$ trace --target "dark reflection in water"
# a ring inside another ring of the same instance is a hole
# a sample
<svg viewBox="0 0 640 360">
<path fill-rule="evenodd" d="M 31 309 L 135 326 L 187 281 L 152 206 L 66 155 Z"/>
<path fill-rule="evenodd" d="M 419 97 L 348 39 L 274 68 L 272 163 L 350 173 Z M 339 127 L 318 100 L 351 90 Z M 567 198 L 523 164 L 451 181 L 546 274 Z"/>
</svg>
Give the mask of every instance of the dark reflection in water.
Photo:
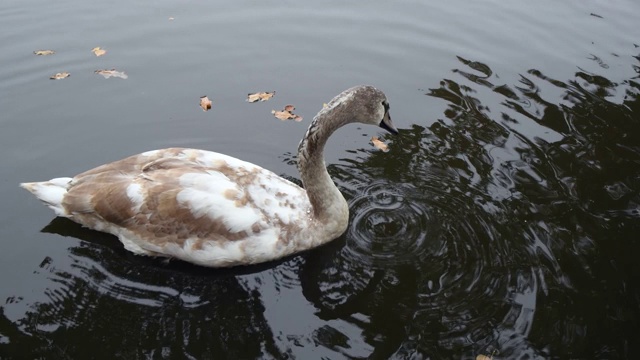
<svg viewBox="0 0 640 360">
<path fill-rule="evenodd" d="M 111 244 L 115 239 L 85 232 L 72 235 L 104 243 L 99 246 L 85 243 L 70 250 L 73 261 L 69 269 L 57 269 L 48 258 L 41 265 L 55 283 L 47 294 L 48 300 L 34 305 L 25 317 L 14 323 L 2 315 L 0 326 L 3 342 L 23 349 L 32 357 L 81 358 L 100 350 L 110 358 L 238 358 L 293 358 L 300 348 L 325 349 L 335 357 L 408 358 L 469 358 L 499 350 L 497 358 L 633 358 L 640 350 L 636 341 L 640 330 L 640 271 L 636 256 L 640 253 L 640 86 L 637 76 L 617 84 L 599 75 L 580 71 L 569 81 L 552 79 L 532 68 L 515 84 L 503 84 L 487 64 L 460 58 L 459 68 L 454 71 L 457 81 L 447 79 L 425 93 L 449 104 L 442 118 L 428 127 L 416 124 L 392 140 L 390 153 L 356 151 L 354 157 L 329 168 L 351 203 L 351 225 L 342 239 L 292 260 L 243 270 L 217 271 L 138 258 Z M 248 286 L 243 275 L 262 272 L 277 274 L 277 287 L 298 288 L 315 309 L 319 326 L 300 322 L 294 335 L 276 333 L 266 316 L 264 282 Z M 77 226 L 53 223 L 48 232 L 81 231 Z M 336 319 L 361 330 L 360 334 L 347 332 L 334 325 Z M 9 298 L 5 307 L 18 300 Z"/>
<path fill-rule="evenodd" d="M 332 170 L 351 194 L 352 221 L 341 257 L 318 259 L 327 262 L 310 274 L 303 272 L 303 285 L 325 318 L 340 317 L 361 323 L 362 313 L 368 318 L 364 325 L 380 357 L 410 358 L 419 354 L 441 359 L 499 351 L 502 358 L 527 357 L 629 358 L 638 353 L 640 298 L 637 261 L 640 208 L 640 98 L 637 77 L 617 85 L 598 75 L 579 72 L 567 84 L 531 70 L 515 85 L 497 84 L 488 65 L 459 58 L 463 66 L 455 71 L 471 82 L 464 85 L 447 79 L 426 94 L 448 101 L 445 117 L 427 128 L 416 125 L 394 138 L 390 153 L 368 153 Z M 529 120 L 560 133 L 560 141 L 550 142 L 522 131 Z M 474 95 L 485 87 L 498 94 L 504 111 L 496 115 Z M 563 89 L 562 99 L 545 99 L 541 89 L 551 86 Z M 615 93 L 624 93 L 623 103 L 615 104 L 608 98 Z"/>
<path fill-rule="evenodd" d="M 233 275 L 223 271 L 214 273 L 180 262 L 169 265 L 150 259 L 132 256 L 118 245 L 115 237 L 85 229 L 66 219 L 57 218 L 43 230 L 89 239 L 104 246 L 98 246 L 88 243 L 71 249 L 70 271 L 56 269 L 48 257 L 42 262 L 40 271 L 50 275 L 55 285 L 45 293 L 49 301 L 34 305 L 34 311 L 13 325 L 6 319 L 0 320 L 0 332 L 9 337 L 17 358 L 39 358 L 44 355 L 51 359 L 104 358 L 138 359 L 157 358 L 259 358 L 265 356 L 280 358 L 284 357 L 274 345 L 274 338 L 262 315 L 264 311 L 257 291 L 248 291 Z"/>
</svg>

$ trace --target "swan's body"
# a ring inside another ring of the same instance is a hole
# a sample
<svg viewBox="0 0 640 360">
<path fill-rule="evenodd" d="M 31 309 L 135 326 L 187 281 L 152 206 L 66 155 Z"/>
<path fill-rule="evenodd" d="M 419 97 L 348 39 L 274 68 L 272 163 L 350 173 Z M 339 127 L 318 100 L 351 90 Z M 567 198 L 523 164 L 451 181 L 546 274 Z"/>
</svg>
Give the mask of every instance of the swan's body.
<svg viewBox="0 0 640 360">
<path fill-rule="evenodd" d="M 298 148 L 298 165 L 305 190 L 259 166 L 221 154 L 204 150 L 173 148 L 150 151 L 100 166 L 71 178 L 59 178 L 44 182 L 24 183 L 20 185 L 34 194 L 60 216 L 68 218 L 89 228 L 115 234 L 128 250 L 136 254 L 176 258 L 202 266 L 221 267 L 264 262 L 318 246 L 340 236 L 347 229 L 348 217 L 347 203 L 328 175 L 322 152 L 327 139 L 338 127 L 351 122 L 377 124 L 396 133 L 389 117 L 387 100 L 382 92 L 370 86 L 360 86 L 345 91 L 332 100 L 314 119 Z"/>
</svg>

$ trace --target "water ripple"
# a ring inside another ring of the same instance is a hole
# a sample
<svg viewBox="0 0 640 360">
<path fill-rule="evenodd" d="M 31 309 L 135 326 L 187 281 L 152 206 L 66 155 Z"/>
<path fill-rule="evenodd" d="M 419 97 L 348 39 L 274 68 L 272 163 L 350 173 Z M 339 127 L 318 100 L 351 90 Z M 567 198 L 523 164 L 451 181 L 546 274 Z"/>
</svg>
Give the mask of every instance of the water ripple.
<svg viewBox="0 0 640 360">
<path fill-rule="evenodd" d="M 375 314 L 361 309 L 357 314 L 352 312 L 359 303 L 367 309 L 384 308 L 400 317 L 412 318 L 408 333 L 416 335 L 396 345 L 395 356 L 431 348 L 452 351 L 462 348 L 489 353 L 494 349 L 507 352 L 532 348 L 526 339 L 532 326 L 538 293 L 548 293 L 548 281 L 561 281 L 561 270 L 550 245 L 550 235 L 542 223 L 514 217 L 526 204 L 519 196 L 494 196 L 485 189 L 496 185 L 481 177 L 474 177 L 436 164 L 453 160 L 437 154 L 435 147 L 431 152 L 420 151 L 416 153 L 421 161 L 399 164 L 392 174 L 381 179 L 378 173 L 360 173 L 355 164 L 334 169 L 335 176 L 342 180 L 350 199 L 351 221 L 339 256 L 329 260 L 314 276 L 316 290 L 307 290 L 307 295 L 321 311 L 323 318 L 343 317 L 357 323 L 358 316 L 369 316 L 371 320 L 367 327 L 381 326 Z M 394 148 L 410 149 L 419 141 L 415 138 L 405 141 L 400 139 Z M 432 137 L 416 133 L 425 142 L 420 148 L 431 149 Z M 386 336 L 371 343 L 393 341 L 393 331 L 389 330 Z M 396 298 L 390 303 L 387 296 L 400 293 L 414 295 L 406 298 Z M 383 327 L 391 329 L 397 324 L 385 319 Z M 362 161 L 376 164 L 375 156 Z M 508 181 L 515 181 L 510 174 L 505 174 Z M 303 287 L 311 282 L 303 281 Z"/>
<path fill-rule="evenodd" d="M 505 241 L 497 241 L 498 236 L 491 213 L 486 211 L 487 203 L 478 194 L 474 195 L 471 188 L 463 192 L 434 180 L 431 186 L 427 178 L 420 188 L 407 184 L 393 184 L 381 179 L 365 188 L 351 201 L 352 221 L 347 233 L 347 245 L 344 250 L 345 257 L 378 267 L 398 266 L 405 264 L 412 264 L 433 275 L 425 290 L 430 297 L 454 286 L 472 289 L 486 265 L 497 266 L 502 260 L 496 255 L 507 251 Z M 462 281 L 464 285 L 455 285 Z"/>
<path fill-rule="evenodd" d="M 182 293 L 172 287 L 164 286 L 159 286 L 141 283 L 118 276 L 110 272 L 98 263 L 91 261 L 85 260 L 75 264 L 82 274 L 88 286 L 100 293 L 119 300 L 135 304 L 156 307 L 160 307 L 165 306 L 167 302 L 172 302 L 176 300 L 180 303 L 182 307 L 188 308 L 195 307 L 208 303 L 208 301 L 200 299 L 200 297 Z"/>
<path fill-rule="evenodd" d="M 430 244 L 424 243 L 427 238 L 428 225 L 432 220 L 426 203 L 414 201 L 413 193 L 418 192 L 409 185 L 401 187 L 393 186 L 384 180 L 373 183 L 351 202 L 350 206 L 353 217 L 348 232 L 345 256 L 382 266 L 409 262 L 421 258 L 427 254 Z"/>
</svg>

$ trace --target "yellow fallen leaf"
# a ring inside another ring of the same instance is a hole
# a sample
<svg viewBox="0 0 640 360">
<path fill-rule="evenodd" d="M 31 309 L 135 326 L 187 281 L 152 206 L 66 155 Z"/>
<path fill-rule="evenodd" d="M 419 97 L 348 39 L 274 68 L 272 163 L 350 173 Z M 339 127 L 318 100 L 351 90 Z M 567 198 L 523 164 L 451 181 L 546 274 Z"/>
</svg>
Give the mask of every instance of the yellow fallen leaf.
<svg viewBox="0 0 640 360">
<path fill-rule="evenodd" d="M 33 54 L 41 56 L 51 55 L 55 54 L 55 51 L 53 50 L 37 50 L 33 52 L 35 53 Z"/>
<path fill-rule="evenodd" d="M 248 97 L 246 101 L 250 102 L 265 101 L 269 100 L 270 99 L 275 95 L 275 91 L 271 91 L 273 92 L 260 92 L 252 93 L 248 94 Z"/>
<path fill-rule="evenodd" d="M 200 98 L 200 105 L 204 112 L 212 108 L 212 102 L 206 95 L 201 97 Z"/>
<path fill-rule="evenodd" d="M 370 141 L 374 144 L 373 145 L 384 152 L 389 152 L 388 145 L 386 144 L 382 141 L 376 136 L 373 136 Z"/>
<path fill-rule="evenodd" d="M 301 122 L 303 118 L 301 116 L 293 114 L 292 112 L 296 108 L 292 105 L 286 105 L 284 109 L 280 111 L 278 111 L 272 110 L 271 113 L 277 118 L 284 121 L 287 120 L 293 120 L 297 122 Z"/>
<path fill-rule="evenodd" d="M 105 79 L 107 79 L 111 77 L 116 77 L 124 79 L 128 79 L 128 75 L 126 73 L 118 71 L 114 69 L 109 70 L 105 69 L 103 70 L 96 70 L 95 73 L 98 74 L 102 75 Z"/>
<path fill-rule="evenodd" d="M 106 54 L 106 50 L 103 49 L 99 47 L 96 47 L 92 49 L 92 52 L 96 55 L 94 56 L 98 56 L 98 57 L 103 55 Z"/>
<path fill-rule="evenodd" d="M 277 118 L 284 121 L 285 120 L 289 120 L 289 119 L 291 115 L 292 114 L 287 111 L 278 111 L 272 110 L 271 113 Z"/>
<path fill-rule="evenodd" d="M 50 77 L 50 79 L 57 80 L 66 78 L 70 76 L 70 73 L 66 72 L 60 72 L 62 73 L 57 73 Z"/>
<path fill-rule="evenodd" d="M 328 104 L 327 103 L 323 103 L 323 108 L 328 108 Z"/>
<path fill-rule="evenodd" d="M 499 353 L 499 351 L 494 349 L 490 355 L 485 355 L 483 354 L 477 355 L 476 360 L 493 360 L 493 357 L 494 355 Z"/>
</svg>

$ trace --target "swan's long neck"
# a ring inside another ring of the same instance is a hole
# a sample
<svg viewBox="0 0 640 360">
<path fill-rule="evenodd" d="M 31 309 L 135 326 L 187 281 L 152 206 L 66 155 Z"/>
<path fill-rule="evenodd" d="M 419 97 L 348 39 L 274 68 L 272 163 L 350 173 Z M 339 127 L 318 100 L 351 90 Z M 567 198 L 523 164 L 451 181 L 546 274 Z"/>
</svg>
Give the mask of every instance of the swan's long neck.
<svg viewBox="0 0 640 360">
<path fill-rule="evenodd" d="M 298 150 L 298 166 L 304 186 L 313 209 L 313 216 L 323 225 L 332 228 L 335 237 L 339 236 L 346 228 L 348 220 L 348 207 L 346 201 L 329 176 L 324 159 L 323 151 L 328 138 L 338 128 L 349 121 L 343 116 L 347 113 L 338 109 L 323 109 L 313 120 L 305 136 L 300 143 Z"/>
</svg>

